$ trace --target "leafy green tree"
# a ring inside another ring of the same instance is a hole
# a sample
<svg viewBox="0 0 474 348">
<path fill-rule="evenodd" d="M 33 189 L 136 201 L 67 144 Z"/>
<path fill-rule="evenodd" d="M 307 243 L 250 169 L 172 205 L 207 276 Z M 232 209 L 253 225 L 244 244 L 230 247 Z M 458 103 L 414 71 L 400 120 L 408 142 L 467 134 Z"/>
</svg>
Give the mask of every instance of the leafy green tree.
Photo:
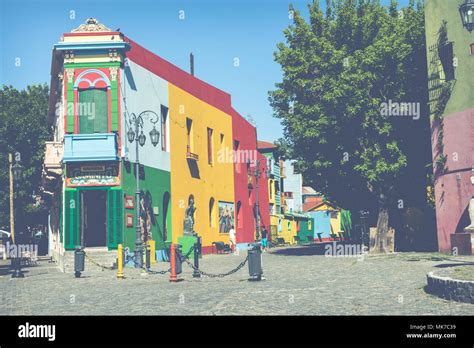
<svg viewBox="0 0 474 348">
<path fill-rule="evenodd" d="M 17 236 L 26 235 L 27 229 L 46 223 L 46 212 L 38 201 L 42 178 L 42 166 L 44 155 L 44 142 L 49 139 L 50 129 L 47 125 L 46 118 L 48 107 L 48 85 L 30 85 L 24 90 L 20 91 L 11 86 L 4 85 L 0 91 L 0 162 L 1 166 L 0 177 L 0 225 L 9 228 L 10 224 L 9 185 L 9 165 L 8 154 L 17 152 L 21 153 L 21 163 L 24 169 L 24 175 L 15 191 L 14 209 L 15 215 L 15 230 Z"/>
<path fill-rule="evenodd" d="M 413 0 L 400 11 L 395 0 L 387 9 L 376 0 L 327 0 L 325 14 L 316 1 L 309 5 L 309 21 L 305 21 L 301 14 L 291 6 L 294 15 L 292 24 L 284 32 L 287 42 L 278 44 L 275 59 L 282 67 L 283 79 L 270 94 L 269 99 L 275 115 L 283 123 L 286 140 L 307 182 L 336 204 L 351 211 L 368 210 L 378 212 L 376 245 L 382 253 L 386 246 L 390 211 L 396 208 L 404 192 L 412 195 L 413 185 L 408 187 L 406 178 L 415 173 L 423 181 L 421 189 L 426 190 L 426 163 L 430 160 L 429 135 L 426 108 L 427 99 L 424 24 L 424 11 L 422 3 L 415 4 Z M 382 112 L 382 104 L 391 102 L 420 104 L 420 118 L 394 117 Z M 412 149 L 417 140 L 421 150 Z"/>
</svg>

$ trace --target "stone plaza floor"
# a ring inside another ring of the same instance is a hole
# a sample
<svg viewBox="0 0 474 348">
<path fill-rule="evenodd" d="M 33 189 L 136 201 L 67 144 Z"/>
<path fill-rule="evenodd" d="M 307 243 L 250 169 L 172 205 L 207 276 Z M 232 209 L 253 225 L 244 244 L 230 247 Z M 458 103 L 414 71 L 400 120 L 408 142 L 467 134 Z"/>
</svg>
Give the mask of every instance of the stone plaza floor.
<svg viewBox="0 0 474 348">
<path fill-rule="evenodd" d="M 436 253 L 399 253 L 391 255 L 365 256 L 360 259 L 353 257 L 324 257 L 312 247 L 290 247 L 273 249 L 263 254 L 263 265 L 265 280 L 258 282 L 248 282 L 248 266 L 225 278 L 192 278 L 192 268 L 183 263 L 182 283 L 169 283 L 169 275 L 145 274 L 133 268 L 125 268 L 126 279 L 116 280 L 116 271 L 86 270 L 81 278 L 74 278 L 73 274 L 61 273 L 53 262 L 41 261 L 37 266 L 25 268 L 25 279 L 12 279 L 4 261 L 0 261 L 0 315 L 474 315 L 474 305 L 447 301 L 428 294 L 424 290 L 426 283 L 426 275 L 429 271 L 474 262 L 474 256 L 449 256 Z M 226 272 L 237 266 L 247 256 L 245 251 L 237 255 L 205 255 L 200 261 L 200 269 L 212 273 Z M 169 263 L 156 263 L 153 270 L 168 270 Z"/>
</svg>

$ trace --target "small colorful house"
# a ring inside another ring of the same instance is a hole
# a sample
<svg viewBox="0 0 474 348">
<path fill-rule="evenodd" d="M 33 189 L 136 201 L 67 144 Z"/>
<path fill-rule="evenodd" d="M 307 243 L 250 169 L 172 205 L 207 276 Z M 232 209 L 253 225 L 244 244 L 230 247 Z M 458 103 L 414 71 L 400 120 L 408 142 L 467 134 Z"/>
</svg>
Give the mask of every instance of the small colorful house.
<svg viewBox="0 0 474 348">
<path fill-rule="evenodd" d="M 312 205 L 305 205 L 307 210 L 305 212 L 313 219 L 314 223 L 314 239 L 321 242 L 333 240 L 340 237 L 338 234 L 342 232 L 341 227 L 341 220 L 340 209 L 328 202 L 320 201 L 321 202 L 316 202 Z"/>
<path fill-rule="evenodd" d="M 293 217 L 296 222 L 297 235 L 299 243 L 312 242 L 314 239 L 314 219 L 308 214 L 304 214 L 292 213 Z"/>
</svg>

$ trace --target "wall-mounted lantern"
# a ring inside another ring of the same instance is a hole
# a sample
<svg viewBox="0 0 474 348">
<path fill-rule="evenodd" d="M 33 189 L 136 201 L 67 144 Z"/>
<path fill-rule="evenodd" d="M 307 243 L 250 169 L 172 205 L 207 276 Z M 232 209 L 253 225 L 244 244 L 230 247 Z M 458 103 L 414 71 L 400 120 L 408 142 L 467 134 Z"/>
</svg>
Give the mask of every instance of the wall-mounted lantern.
<svg viewBox="0 0 474 348">
<path fill-rule="evenodd" d="M 459 9 L 464 28 L 465 27 L 470 33 L 474 28 L 474 0 L 467 0 L 462 4 L 460 5 Z"/>
</svg>

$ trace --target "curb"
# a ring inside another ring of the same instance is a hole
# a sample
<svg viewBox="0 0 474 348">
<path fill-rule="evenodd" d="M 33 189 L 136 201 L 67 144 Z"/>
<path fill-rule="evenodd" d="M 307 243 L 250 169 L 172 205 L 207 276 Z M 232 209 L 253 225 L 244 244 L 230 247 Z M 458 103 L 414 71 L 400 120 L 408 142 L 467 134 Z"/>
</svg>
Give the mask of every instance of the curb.
<svg viewBox="0 0 474 348">
<path fill-rule="evenodd" d="M 449 277 L 436 275 L 434 270 L 427 274 L 427 281 L 426 292 L 448 300 L 459 302 L 469 303 L 474 304 L 474 281 L 460 280 Z"/>
</svg>

